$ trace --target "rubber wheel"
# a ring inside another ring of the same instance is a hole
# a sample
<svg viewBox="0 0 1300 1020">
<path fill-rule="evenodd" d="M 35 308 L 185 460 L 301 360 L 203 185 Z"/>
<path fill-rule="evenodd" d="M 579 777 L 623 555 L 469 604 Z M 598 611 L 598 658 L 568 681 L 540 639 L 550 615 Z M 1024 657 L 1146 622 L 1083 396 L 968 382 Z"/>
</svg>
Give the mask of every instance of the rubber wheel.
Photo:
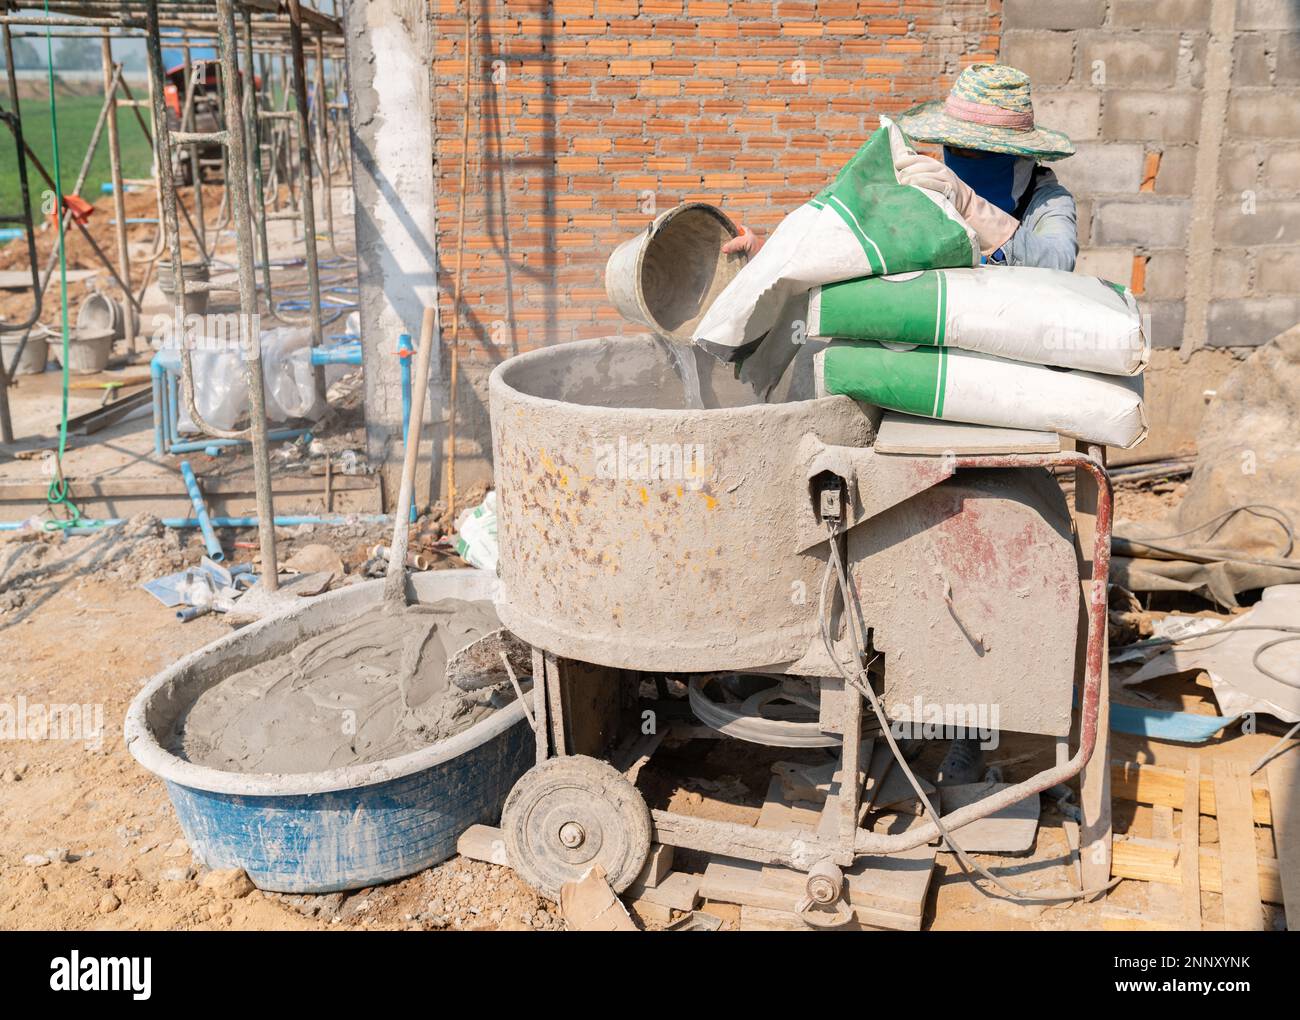
<svg viewBox="0 0 1300 1020">
<path fill-rule="evenodd" d="M 642 796 L 623 774 L 605 762 L 586 756 L 566 756 L 549 759 L 529 770 L 516 783 L 504 804 L 502 824 L 505 846 L 514 869 L 525 881 L 552 900 L 558 900 L 562 884 L 580 880 L 594 865 L 601 865 L 614 892 L 622 893 L 642 871 L 649 856 L 652 828 L 650 813 Z"/>
</svg>

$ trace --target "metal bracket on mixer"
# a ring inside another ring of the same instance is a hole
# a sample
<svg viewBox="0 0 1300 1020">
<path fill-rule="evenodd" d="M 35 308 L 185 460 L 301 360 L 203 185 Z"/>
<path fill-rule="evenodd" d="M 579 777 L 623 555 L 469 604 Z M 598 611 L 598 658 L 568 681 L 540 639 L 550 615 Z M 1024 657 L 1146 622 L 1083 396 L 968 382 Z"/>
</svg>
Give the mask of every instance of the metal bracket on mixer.
<svg viewBox="0 0 1300 1020">
<path fill-rule="evenodd" d="M 957 461 L 952 457 L 942 457 L 879 454 L 869 447 L 829 446 L 812 434 L 805 434 L 800 443 L 799 458 L 805 466 L 804 475 L 809 485 L 814 486 L 819 478 L 831 476 L 844 480 L 840 521 L 846 530 L 874 517 L 951 476 Z M 798 515 L 794 523 L 797 550 L 803 551 L 826 542 L 824 508 L 821 499 L 824 488 L 815 492 L 816 506 L 810 501 L 808 513 Z"/>
</svg>

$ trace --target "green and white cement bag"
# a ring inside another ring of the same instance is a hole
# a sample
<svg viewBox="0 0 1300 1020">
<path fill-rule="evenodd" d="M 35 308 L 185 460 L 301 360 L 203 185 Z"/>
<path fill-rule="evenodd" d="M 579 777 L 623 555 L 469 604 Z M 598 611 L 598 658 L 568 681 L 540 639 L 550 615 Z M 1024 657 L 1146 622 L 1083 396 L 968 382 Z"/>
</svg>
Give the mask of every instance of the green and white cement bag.
<svg viewBox="0 0 1300 1020">
<path fill-rule="evenodd" d="M 909 150 L 899 127 L 883 116 L 881 124 L 824 191 L 786 216 L 764 245 L 714 301 L 692 335 L 692 341 L 723 361 L 734 361 L 772 329 L 785 302 L 817 285 L 862 277 L 940 267 L 974 266 L 980 261 L 979 241 L 950 202 L 937 192 L 899 183 L 894 167 L 895 155 Z"/>
<path fill-rule="evenodd" d="M 955 348 L 860 341 L 837 341 L 815 355 L 814 370 L 817 395 L 841 394 L 888 409 L 944 420 L 1054 432 L 1089 442 L 1127 448 L 1137 445 L 1147 433 L 1141 376 L 1112 376 L 1012 361 Z"/>
<path fill-rule="evenodd" d="M 1078 369 L 1112 375 L 1132 375 L 1141 372 L 1149 359 L 1149 345 L 1136 301 L 1128 289 L 1101 279 L 1048 268 L 983 266 L 864 278 L 816 287 L 810 293 L 807 325 L 809 338 L 865 339 L 953 347 L 1023 362 Z"/>
</svg>

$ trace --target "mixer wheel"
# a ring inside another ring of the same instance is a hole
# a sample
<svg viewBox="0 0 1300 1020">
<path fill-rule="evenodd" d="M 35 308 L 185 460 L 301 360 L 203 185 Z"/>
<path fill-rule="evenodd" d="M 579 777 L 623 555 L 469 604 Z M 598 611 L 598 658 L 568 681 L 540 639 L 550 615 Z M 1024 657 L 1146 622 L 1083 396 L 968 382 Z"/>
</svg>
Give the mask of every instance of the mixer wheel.
<svg viewBox="0 0 1300 1020">
<path fill-rule="evenodd" d="M 648 859 L 652 833 L 650 811 L 641 795 L 622 773 L 605 762 L 586 756 L 566 756 L 548 759 L 523 774 L 511 791 L 503 808 L 502 827 L 504 840 L 511 864 L 525 881 L 553 900 L 558 900 L 561 885 L 579 880 L 595 865 L 601 865 L 614 892 L 621 893 L 635 880 Z"/>
</svg>

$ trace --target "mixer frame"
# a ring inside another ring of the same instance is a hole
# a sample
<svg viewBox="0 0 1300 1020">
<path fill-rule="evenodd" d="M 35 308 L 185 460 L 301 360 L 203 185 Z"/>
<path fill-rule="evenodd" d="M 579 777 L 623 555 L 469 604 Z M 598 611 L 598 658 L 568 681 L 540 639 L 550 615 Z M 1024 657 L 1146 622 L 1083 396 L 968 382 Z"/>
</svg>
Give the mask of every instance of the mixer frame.
<svg viewBox="0 0 1300 1020">
<path fill-rule="evenodd" d="M 808 894 L 823 910 L 837 899 L 816 899 L 836 884 L 833 877 L 862 857 L 903 852 L 939 837 L 938 827 L 928 819 L 894 835 L 873 832 L 858 825 L 864 769 L 858 740 L 841 741 L 840 775 L 859 777 L 826 799 L 822 823 L 815 832 L 773 830 L 702 818 L 662 809 L 649 810 L 635 787 L 636 775 L 670 731 L 687 736 L 722 736 L 684 718 L 678 701 L 631 702 L 642 674 L 617 669 L 621 683 L 610 683 L 608 669 L 566 659 L 534 646 L 532 710 L 538 765 L 518 782 L 506 803 L 502 823 L 511 862 L 524 878 L 547 894 L 556 897 L 562 880 L 580 878 L 590 863 L 600 863 L 614 891 L 622 892 L 637 878 L 649 852 L 650 842 L 810 872 Z M 1073 468 L 1077 476 L 1090 477 L 1098 492 L 1094 527 L 1084 530 L 1076 522 L 1074 539 L 1086 601 L 1087 638 L 1076 652 L 1076 681 L 1080 682 L 1078 747 L 1071 757 L 1059 752 L 1056 765 L 942 817 L 943 825 L 951 831 L 1071 779 L 1083 770 L 1108 722 L 1104 697 L 1107 594 L 1113 500 L 1102 452 L 1094 447 L 1087 452 L 956 455 L 953 469 Z M 842 734 L 860 733 L 864 702 L 835 678 L 845 696 L 834 697 L 829 728 Z M 641 732 L 617 741 L 638 708 L 656 715 L 642 715 Z M 589 831 L 599 818 L 629 831 L 620 833 Z M 1092 530 L 1092 555 L 1079 547 L 1080 535 Z M 581 821 L 564 821 L 568 804 Z M 648 817 L 652 836 L 640 837 Z M 679 717 L 659 726 L 660 715 Z M 609 847 L 616 844 L 619 857 L 611 858 Z M 556 773 L 567 774 L 557 787 Z M 555 759 L 576 759 L 566 766 Z"/>
</svg>

